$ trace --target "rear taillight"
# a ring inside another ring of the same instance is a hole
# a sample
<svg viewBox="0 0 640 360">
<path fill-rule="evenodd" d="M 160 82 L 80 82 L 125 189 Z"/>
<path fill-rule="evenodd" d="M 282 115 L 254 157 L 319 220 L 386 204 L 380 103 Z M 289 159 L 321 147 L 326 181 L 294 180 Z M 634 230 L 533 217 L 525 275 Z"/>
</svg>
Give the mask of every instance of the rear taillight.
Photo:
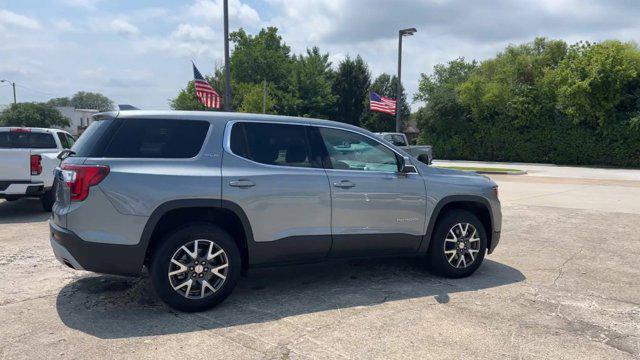
<svg viewBox="0 0 640 360">
<path fill-rule="evenodd" d="M 40 155 L 31 155 L 30 160 L 30 167 L 31 175 L 40 175 L 42 172 L 42 168 L 41 161 L 42 159 Z"/>
<path fill-rule="evenodd" d="M 12 128 L 11 127 L 10 132 L 15 133 L 30 133 L 31 131 L 31 129 L 27 128 Z"/>
<path fill-rule="evenodd" d="M 69 187 L 71 196 L 71 201 L 82 201 L 86 199 L 89 193 L 89 188 L 100 183 L 109 173 L 109 167 L 102 165 L 85 165 L 63 164 L 61 169 L 63 178 Z"/>
</svg>

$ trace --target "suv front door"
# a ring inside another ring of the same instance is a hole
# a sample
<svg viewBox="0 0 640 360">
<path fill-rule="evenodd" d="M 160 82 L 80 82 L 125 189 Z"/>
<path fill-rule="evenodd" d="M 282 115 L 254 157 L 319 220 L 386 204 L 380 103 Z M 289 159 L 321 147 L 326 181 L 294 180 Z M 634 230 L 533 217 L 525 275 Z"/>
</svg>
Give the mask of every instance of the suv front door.
<svg viewBox="0 0 640 360">
<path fill-rule="evenodd" d="M 254 241 L 249 241 L 250 264 L 266 264 L 274 262 L 300 262 L 325 258 L 331 246 L 331 212 L 329 183 L 319 157 L 313 156 L 309 140 L 310 126 L 240 121 L 229 123 L 226 128 L 222 170 L 222 199 L 241 206 L 250 223 Z"/>
<path fill-rule="evenodd" d="M 376 139 L 355 132 L 333 128 L 319 127 L 319 131 L 328 155 L 326 170 L 331 187 L 332 213 L 332 231 L 333 243 L 330 255 L 337 256 L 392 254 L 412 253 L 416 251 L 425 232 L 426 190 L 424 181 L 418 173 L 402 174 L 398 172 L 399 155 Z"/>
</svg>

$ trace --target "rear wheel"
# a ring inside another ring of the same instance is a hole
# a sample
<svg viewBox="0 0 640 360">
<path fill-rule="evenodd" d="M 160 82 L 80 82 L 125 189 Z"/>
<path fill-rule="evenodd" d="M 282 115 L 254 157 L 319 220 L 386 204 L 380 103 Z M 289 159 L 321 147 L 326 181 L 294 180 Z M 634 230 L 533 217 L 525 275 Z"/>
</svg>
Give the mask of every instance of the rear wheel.
<svg viewBox="0 0 640 360">
<path fill-rule="evenodd" d="M 453 278 L 465 277 L 474 273 L 482 263 L 487 249 L 487 236 L 483 225 L 475 215 L 467 211 L 461 210 L 452 210 L 445 214 L 438 222 L 432 238 L 428 255 L 432 270 L 443 276 Z"/>
<path fill-rule="evenodd" d="M 45 192 L 40 198 L 43 210 L 47 212 L 51 212 L 52 210 L 53 205 L 55 202 L 55 190 L 54 192 L 55 187 Z"/>
<path fill-rule="evenodd" d="M 164 238 L 162 244 L 153 256 L 150 271 L 153 285 L 160 298 L 170 306 L 176 309 L 189 312 L 206 310 L 216 305 L 225 299 L 232 291 L 236 285 L 241 271 L 241 257 L 237 245 L 230 235 L 217 226 L 200 224 L 187 226 L 168 235 Z"/>
</svg>

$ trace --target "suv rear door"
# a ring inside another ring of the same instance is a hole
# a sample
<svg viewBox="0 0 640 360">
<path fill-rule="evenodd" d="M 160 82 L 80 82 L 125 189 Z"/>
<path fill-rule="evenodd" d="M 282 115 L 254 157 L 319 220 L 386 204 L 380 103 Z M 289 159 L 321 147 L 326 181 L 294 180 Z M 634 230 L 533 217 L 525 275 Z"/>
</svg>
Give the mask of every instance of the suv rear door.
<svg viewBox="0 0 640 360">
<path fill-rule="evenodd" d="M 398 174 L 398 154 L 378 140 L 356 132 L 336 128 L 318 127 L 329 158 L 326 171 L 331 185 L 332 211 L 332 231 L 333 243 L 331 254 L 337 256 L 394 254 L 411 253 L 416 251 L 425 232 L 426 202 L 426 190 L 424 181 L 418 173 Z"/>
<path fill-rule="evenodd" d="M 261 264 L 275 262 L 295 262 L 324 258 L 331 248 L 331 216 L 330 191 L 327 177 L 319 158 L 311 149 L 309 133 L 310 127 L 305 125 L 240 121 L 233 121 L 226 125 L 222 172 L 223 177 L 222 190 L 222 200 L 239 205 L 245 213 L 251 224 L 254 242 L 250 242 L 251 264 Z"/>
</svg>

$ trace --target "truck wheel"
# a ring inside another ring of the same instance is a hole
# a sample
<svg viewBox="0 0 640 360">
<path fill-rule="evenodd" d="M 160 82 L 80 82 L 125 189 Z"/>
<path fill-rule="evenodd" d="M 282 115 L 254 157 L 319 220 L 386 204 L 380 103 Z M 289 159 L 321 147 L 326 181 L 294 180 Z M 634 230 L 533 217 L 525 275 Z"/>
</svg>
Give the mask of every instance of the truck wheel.
<svg viewBox="0 0 640 360">
<path fill-rule="evenodd" d="M 482 263 L 487 249 L 487 238 L 484 226 L 474 214 L 463 210 L 453 210 L 446 213 L 437 223 L 431 241 L 428 256 L 432 270 L 441 276 L 452 278 L 459 278 L 468 276 L 474 273 Z"/>
<path fill-rule="evenodd" d="M 202 311 L 211 308 L 224 300 L 230 294 L 237 284 L 241 271 L 241 255 L 235 242 L 230 235 L 217 226 L 206 224 L 193 224 L 169 234 L 162 239 L 162 244 L 152 256 L 150 275 L 154 287 L 159 297 L 172 308 L 187 312 Z"/>
<path fill-rule="evenodd" d="M 51 212 L 56 199 L 54 188 L 52 188 L 44 193 L 40 198 L 43 210 L 47 212 Z"/>
</svg>

